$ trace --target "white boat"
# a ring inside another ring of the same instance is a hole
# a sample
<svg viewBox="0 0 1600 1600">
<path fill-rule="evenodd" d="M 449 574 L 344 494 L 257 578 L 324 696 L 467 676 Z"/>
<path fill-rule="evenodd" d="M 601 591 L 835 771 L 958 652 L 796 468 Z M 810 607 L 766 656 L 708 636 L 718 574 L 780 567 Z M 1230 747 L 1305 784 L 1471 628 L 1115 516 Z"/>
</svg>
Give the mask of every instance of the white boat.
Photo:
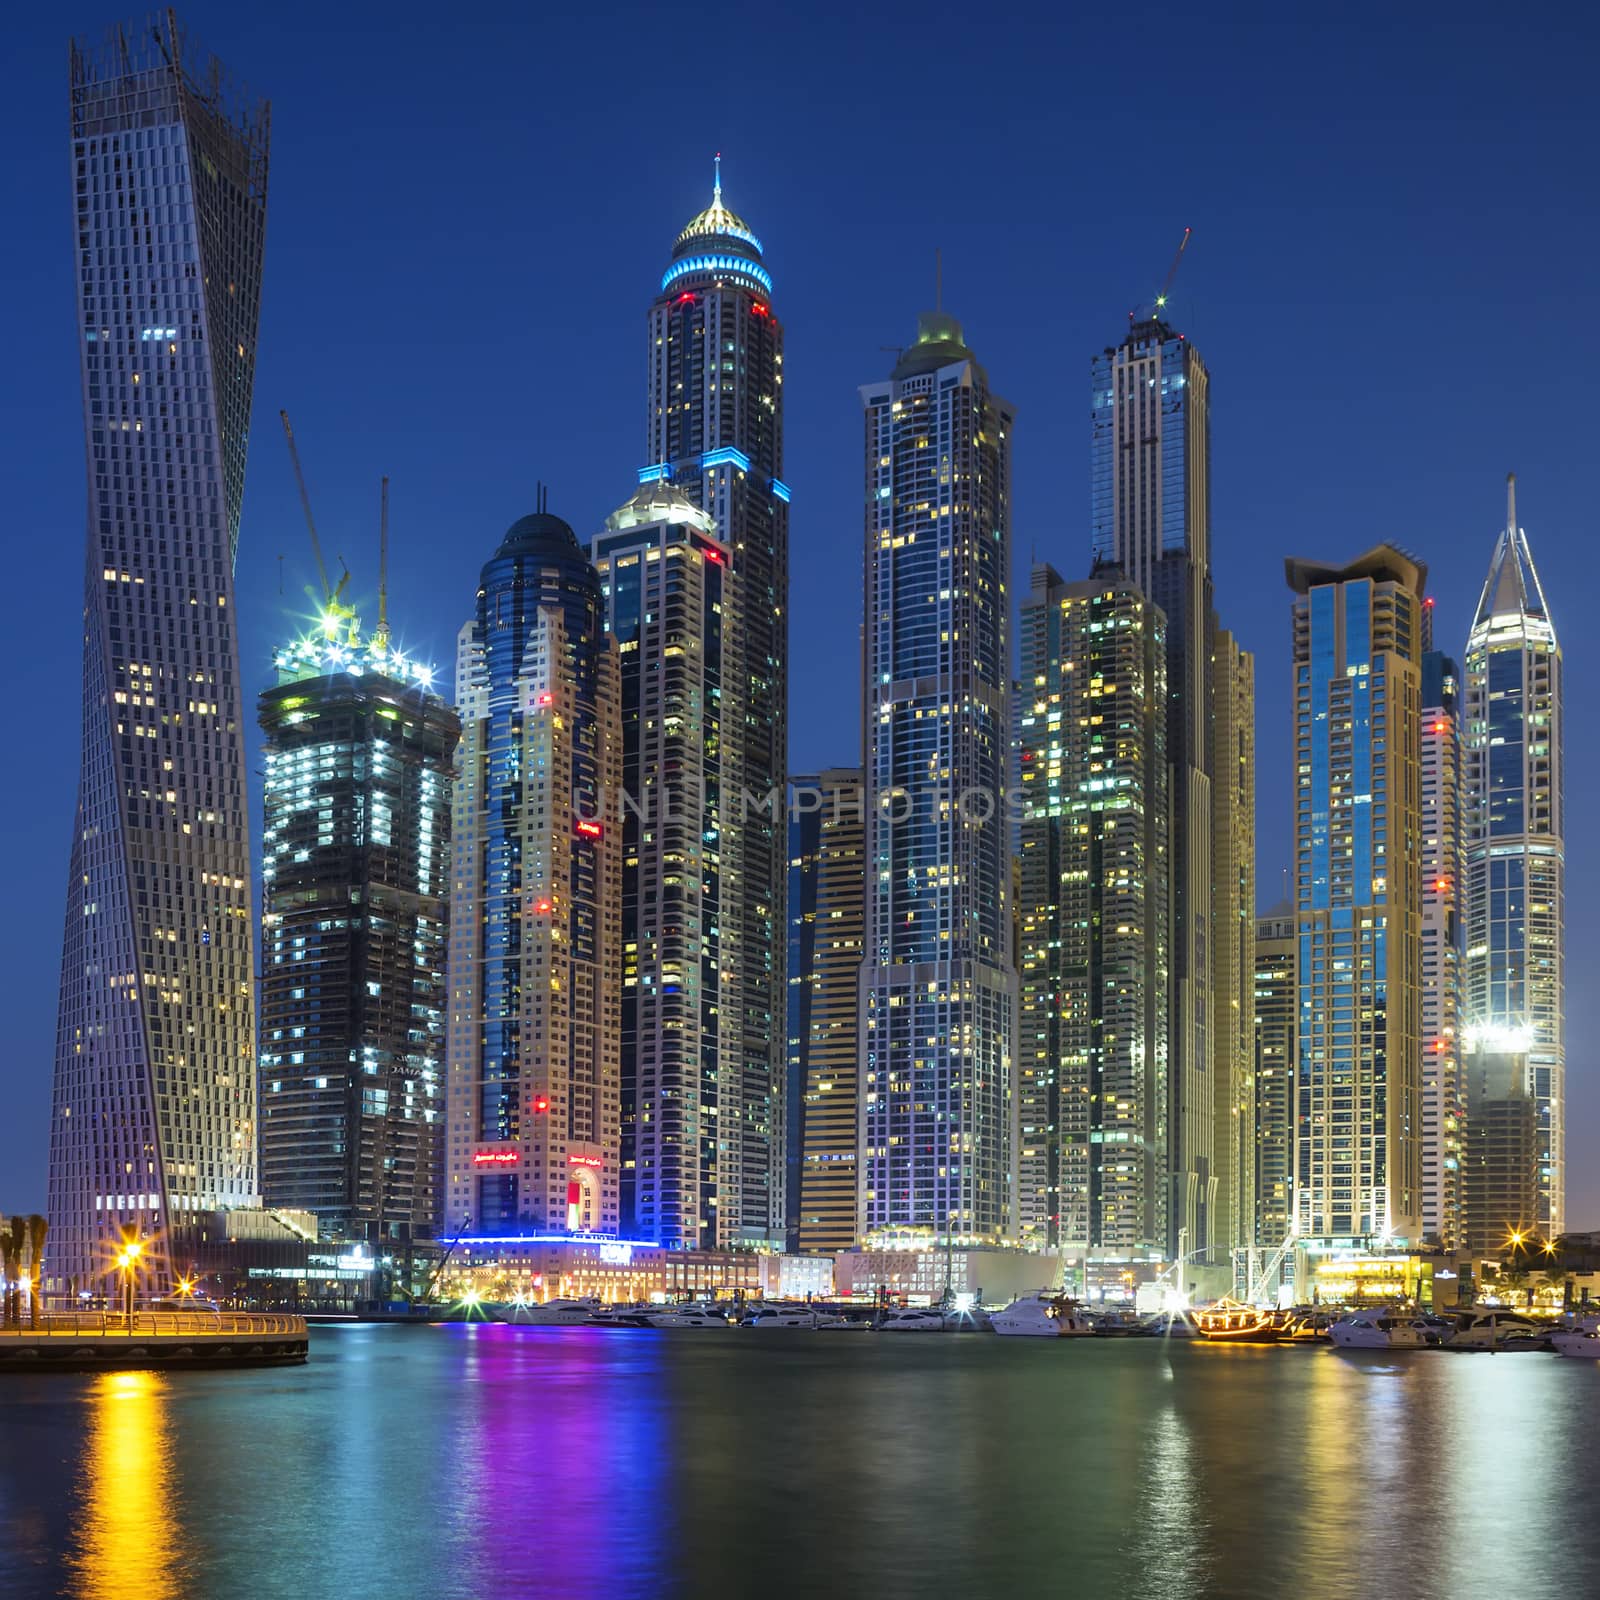
<svg viewBox="0 0 1600 1600">
<path fill-rule="evenodd" d="M 1093 1335 L 1094 1330 L 1073 1302 L 1047 1290 L 1021 1297 L 991 1318 L 991 1327 L 996 1334 L 1014 1337 L 1076 1337 Z"/>
<path fill-rule="evenodd" d="M 651 1326 L 648 1316 L 654 1308 L 647 1305 L 614 1305 L 597 1310 L 587 1320 L 587 1325 L 618 1328 L 642 1328 Z"/>
<path fill-rule="evenodd" d="M 1552 1334 L 1550 1343 L 1557 1354 L 1568 1358 L 1593 1360 L 1600 1359 L 1600 1319 L 1590 1317 Z"/>
<path fill-rule="evenodd" d="M 845 1321 L 843 1317 L 808 1306 L 787 1306 L 775 1305 L 754 1307 L 745 1318 L 743 1326 L 762 1329 L 786 1328 L 813 1331 L 841 1326 Z"/>
<path fill-rule="evenodd" d="M 593 1298 L 555 1297 L 548 1301 L 531 1303 L 514 1301 L 485 1307 L 487 1313 L 498 1320 L 508 1323 L 533 1326 L 576 1325 L 590 1322 L 601 1310 L 600 1302 Z"/>
<path fill-rule="evenodd" d="M 1524 1315 L 1504 1308 L 1484 1308 L 1457 1313 L 1455 1332 L 1445 1341 L 1445 1347 L 1452 1349 L 1474 1349 L 1537 1348 L 1545 1340 L 1548 1330 Z"/>
<path fill-rule="evenodd" d="M 1367 1309 L 1353 1312 L 1330 1323 L 1327 1330 L 1335 1347 L 1351 1349 L 1413 1349 L 1426 1347 L 1425 1333 L 1413 1317 L 1378 1309 Z"/>
<path fill-rule="evenodd" d="M 725 1312 L 716 1306 L 691 1302 L 673 1306 L 652 1308 L 645 1315 L 647 1325 L 656 1328 L 715 1328 L 726 1329 L 732 1326 Z"/>
<path fill-rule="evenodd" d="M 896 1308 L 882 1311 L 875 1324 L 877 1332 L 904 1333 L 937 1333 L 947 1331 L 946 1316 L 937 1308 Z"/>
</svg>

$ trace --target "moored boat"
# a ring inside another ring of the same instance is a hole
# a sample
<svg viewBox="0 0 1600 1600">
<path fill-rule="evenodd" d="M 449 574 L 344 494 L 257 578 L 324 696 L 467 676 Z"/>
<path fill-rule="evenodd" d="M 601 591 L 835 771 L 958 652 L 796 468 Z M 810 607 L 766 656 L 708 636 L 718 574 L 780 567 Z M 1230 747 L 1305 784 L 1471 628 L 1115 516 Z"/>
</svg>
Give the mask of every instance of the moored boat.
<svg viewBox="0 0 1600 1600">
<path fill-rule="evenodd" d="M 1427 1342 L 1425 1333 L 1414 1317 L 1406 1313 L 1380 1309 L 1362 1309 L 1329 1323 L 1328 1334 L 1336 1347 L 1347 1349 L 1423 1349 Z"/>
<path fill-rule="evenodd" d="M 1213 1305 L 1195 1310 L 1192 1314 L 1202 1337 L 1207 1341 L 1260 1344 L 1280 1342 L 1282 1331 L 1269 1314 L 1256 1307 L 1225 1296 Z"/>
<path fill-rule="evenodd" d="M 714 1328 L 727 1329 L 733 1325 L 723 1309 L 715 1305 L 698 1302 L 688 1302 L 676 1305 L 652 1308 L 645 1314 L 647 1325 L 660 1329 L 703 1329 Z"/>
<path fill-rule="evenodd" d="M 1074 1301 L 1046 1290 L 1020 1297 L 1003 1310 L 992 1315 L 989 1325 L 996 1334 L 1011 1337 L 1076 1337 L 1092 1335 L 1094 1330 Z"/>
<path fill-rule="evenodd" d="M 1560 1329 L 1551 1335 L 1550 1343 L 1557 1354 L 1567 1358 L 1593 1360 L 1600 1359 L 1600 1319 L 1590 1318 L 1573 1326 Z"/>
<path fill-rule="evenodd" d="M 483 1305 L 483 1311 L 492 1319 L 512 1324 L 533 1326 L 580 1325 L 591 1321 L 601 1309 L 600 1302 L 593 1298 L 556 1297 L 546 1302 L 527 1302 L 515 1301 Z"/>
<path fill-rule="evenodd" d="M 937 1308 L 888 1308 L 880 1313 L 874 1325 L 877 1332 L 892 1333 L 934 1333 L 948 1331 L 944 1313 Z"/>
</svg>

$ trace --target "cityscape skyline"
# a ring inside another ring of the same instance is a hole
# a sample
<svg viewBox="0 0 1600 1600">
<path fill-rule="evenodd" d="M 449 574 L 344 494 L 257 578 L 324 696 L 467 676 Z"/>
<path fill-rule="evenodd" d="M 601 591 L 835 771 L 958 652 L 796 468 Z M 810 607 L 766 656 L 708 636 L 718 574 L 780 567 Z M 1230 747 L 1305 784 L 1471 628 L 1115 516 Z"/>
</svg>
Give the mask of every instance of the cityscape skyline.
<svg viewBox="0 0 1600 1600">
<path fill-rule="evenodd" d="M 1051 513 L 1055 524 L 1047 529 L 1041 521 L 1020 513 L 1011 523 L 1015 549 L 1010 577 L 1013 597 L 1018 594 L 1018 575 L 1025 551 L 1032 550 L 1073 576 L 1085 569 L 1087 550 L 1087 500 L 1084 496 L 1085 515 L 1060 514 L 1059 506 Z M 1493 483 L 1495 474 L 1478 474 L 1490 480 L 1475 487 L 1472 502 L 1483 507 L 1484 516 L 1464 526 L 1455 525 L 1438 530 L 1431 541 L 1397 533 L 1392 535 L 1408 550 L 1424 557 L 1431 556 L 1436 588 L 1440 577 L 1439 550 L 1451 551 L 1452 559 L 1481 572 L 1481 555 L 1489 536 L 1481 530 L 1492 526 Z M 1261 901 L 1272 902 L 1285 852 L 1275 857 L 1268 841 L 1275 832 L 1283 839 L 1282 819 L 1273 817 L 1275 795 L 1280 810 L 1287 812 L 1284 776 L 1289 767 L 1264 749 L 1258 768 L 1263 776 L 1259 786 L 1257 812 L 1263 819 L 1263 843 L 1260 857 Z M 253 603 L 246 608 L 246 620 L 242 625 L 242 693 L 250 698 L 269 682 L 266 660 L 269 636 L 249 619 L 253 610 L 257 619 L 273 615 L 270 600 L 263 606 L 263 573 L 275 564 L 274 556 L 259 548 L 251 567 L 253 578 Z M 1281 674 L 1286 660 L 1284 611 L 1280 604 L 1267 615 L 1277 622 L 1276 636 L 1260 619 L 1241 616 L 1249 625 L 1239 630 L 1244 644 L 1256 654 L 1258 686 Z M 791 745 L 791 765 L 798 769 L 808 764 L 847 763 L 855 757 L 856 742 L 848 728 L 836 728 L 831 736 L 838 746 L 828 745 L 820 727 L 812 720 L 803 733 L 797 725 L 796 741 Z M 1543 552 L 1554 543 L 1559 552 L 1561 535 L 1574 539 L 1579 531 L 1577 523 L 1565 530 L 1551 524 L 1542 507 L 1540 471 L 1520 461 L 1526 500 L 1534 510 L 1532 521 L 1533 542 L 1544 564 Z M 525 485 L 520 497 L 509 501 L 493 523 L 458 524 L 456 537 L 463 546 L 481 553 L 492 542 L 494 531 L 525 511 L 532 498 Z M 1273 561 L 1288 549 L 1305 549 L 1310 554 L 1339 560 L 1366 541 L 1345 537 L 1312 539 L 1297 532 L 1291 537 L 1285 532 L 1272 552 Z M 298 533 L 298 518 L 291 516 L 275 521 L 262 543 L 282 548 L 288 555 L 287 568 L 296 577 L 305 565 L 305 558 L 298 554 L 303 536 Z M 1053 418 L 1051 432 L 1038 438 L 1031 448 L 1071 465 L 1075 457 L 1075 436 L 1061 418 Z M 824 659 L 830 651 L 840 653 L 843 643 L 836 633 L 826 649 L 807 649 L 808 636 L 797 628 L 796 661 L 806 663 L 799 668 L 800 681 L 808 681 L 814 661 L 820 671 L 827 671 Z M 1459 653 L 1463 644 L 1466 618 L 1452 605 L 1448 612 L 1441 603 L 1438 644 L 1453 653 Z M 1240 350 L 1233 348 L 1218 349 L 1216 339 L 1208 333 L 1205 346 L 1212 363 L 1234 380 Z M 1013 371 L 1020 373 L 1027 363 L 1007 368 L 990 359 L 998 387 L 1009 395 L 1014 391 Z M 1079 351 L 1070 349 L 1065 358 L 1069 374 L 1079 384 L 1092 344 Z M 272 459 L 259 439 L 251 479 L 275 476 Z M 336 473 L 323 471 L 336 502 L 354 491 L 344 480 L 350 475 L 342 470 Z M 826 386 L 835 404 L 848 416 L 849 406 L 848 388 L 841 389 L 835 373 Z M 339 432 L 318 436 L 319 455 L 325 456 L 329 450 L 342 455 L 344 446 Z M 630 267 L 636 275 L 649 272 L 649 249 L 630 250 Z M 408 606 L 405 614 L 426 613 L 429 628 L 438 628 L 438 601 L 426 605 Z M 1028 407 L 1019 403 L 1024 419 L 1017 449 L 1019 463 L 1027 451 Z M 893 336 L 905 322 L 915 301 L 907 301 L 897 320 L 882 330 L 885 337 Z M 559 499 L 564 512 L 570 511 L 571 503 L 594 491 L 586 471 L 580 494 Z M 258 817 L 261 799 L 259 780 L 250 785 L 251 827 Z M 1582 1127 L 1580 1084 L 1574 1083 L 1574 1132 Z M 402 543 L 397 563 L 402 569 L 412 561 L 420 568 L 433 560 L 431 552 L 427 563 L 415 556 L 406 557 Z M 442 581 L 436 587 L 451 594 L 444 604 L 459 609 L 458 597 L 464 590 L 449 591 Z M 251 60 L 251 77 L 269 81 L 268 70 Z M 571 516 L 582 537 L 590 525 L 579 512 Z M 250 515 L 246 515 L 243 551 L 247 553 L 253 524 Z M 274 282 L 274 252 L 268 243 L 268 283 Z M 979 331 L 974 333 L 974 343 L 988 355 L 987 342 Z M 1558 619 L 1567 611 L 1558 586 L 1556 607 Z M 208 27 L 205 42 L 215 48 L 223 48 Z M 1224 443 L 1217 451 L 1220 468 L 1229 451 Z M 1102 324 L 1106 319 L 1107 307 L 1092 308 Z M 786 260 L 783 267 L 785 286 L 790 282 L 792 270 Z M 1460 581 L 1463 587 L 1472 587 L 1475 580 L 1469 573 Z M 774 208 L 770 202 L 760 202 L 763 218 Z M 445 658 L 445 650 L 436 648 L 432 652 L 437 661 Z M 549 449 L 560 450 L 560 438 L 552 437 Z M 798 693 L 794 698 L 797 712 L 805 700 Z M 804 501 L 804 489 L 797 483 L 797 500 Z M 258 400 L 258 420 L 268 397 Z M 946 245 L 946 259 L 954 259 L 956 253 Z M 263 333 L 263 345 L 270 345 L 271 333 Z M 1573 1206 L 1577 1220 L 1582 1221 L 1581 1207 Z M 977 320 L 966 312 L 969 327 Z M 59 859 L 59 845 L 55 845 L 53 859 Z M 1260 720 L 1265 730 L 1268 720 L 1264 713 Z M 283 609 L 277 612 L 282 632 Z M 1239 609 L 1230 599 L 1229 612 Z M 625 389 L 625 382 L 619 378 L 617 386 Z M 844 607 L 847 618 L 854 607 Z M 748 203 L 755 210 L 754 195 Z M 1581 1058 L 1576 1064 L 1581 1075 Z"/>
</svg>

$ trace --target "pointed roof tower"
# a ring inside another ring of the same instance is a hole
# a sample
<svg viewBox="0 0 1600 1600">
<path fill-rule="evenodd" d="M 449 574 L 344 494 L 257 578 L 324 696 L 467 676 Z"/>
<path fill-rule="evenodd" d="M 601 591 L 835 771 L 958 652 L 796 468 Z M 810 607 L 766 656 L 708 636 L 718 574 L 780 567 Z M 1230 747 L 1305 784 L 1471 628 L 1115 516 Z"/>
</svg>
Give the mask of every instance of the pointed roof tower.
<svg viewBox="0 0 1600 1600">
<path fill-rule="evenodd" d="M 1535 617 L 1542 619 L 1553 630 L 1553 626 L 1525 533 L 1517 524 L 1515 500 L 1515 473 L 1507 476 L 1507 522 L 1496 543 L 1488 574 L 1474 618 L 1473 632 L 1486 627 L 1496 618 Z"/>
</svg>

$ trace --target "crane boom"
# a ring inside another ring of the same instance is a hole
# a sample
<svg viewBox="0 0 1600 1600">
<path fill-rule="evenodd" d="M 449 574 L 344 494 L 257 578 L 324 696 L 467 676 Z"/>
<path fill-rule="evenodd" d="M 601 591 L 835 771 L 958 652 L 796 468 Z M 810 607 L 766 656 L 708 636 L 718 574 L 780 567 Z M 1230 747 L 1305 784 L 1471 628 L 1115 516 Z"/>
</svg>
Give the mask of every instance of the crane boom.
<svg viewBox="0 0 1600 1600">
<path fill-rule="evenodd" d="M 381 480 L 378 621 L 373 643 L 380 649 L 386 648 L 388 641 L 387 606 L 387 565 L 388 545 L 389 477 L 385 474 Z"/>
<path fill-rule="evenodd" d="M 292 428 L 287 411 L 280 408 L 280 417 L 284 430 L 311 543 L 325 604 L 331 604 L 335 597 L 330 585 L 310 502 L 309 495 Z"/>
<path fill-rule="evenodd" d="M 1158 311 L 1165 307 L 1170 289 L 1178 270 L 1192 232 L 1192 228 L 1186 227 L 1168 272 L 1161 291 L 1156 298 L 1155 305 Z"/>
</svg>

